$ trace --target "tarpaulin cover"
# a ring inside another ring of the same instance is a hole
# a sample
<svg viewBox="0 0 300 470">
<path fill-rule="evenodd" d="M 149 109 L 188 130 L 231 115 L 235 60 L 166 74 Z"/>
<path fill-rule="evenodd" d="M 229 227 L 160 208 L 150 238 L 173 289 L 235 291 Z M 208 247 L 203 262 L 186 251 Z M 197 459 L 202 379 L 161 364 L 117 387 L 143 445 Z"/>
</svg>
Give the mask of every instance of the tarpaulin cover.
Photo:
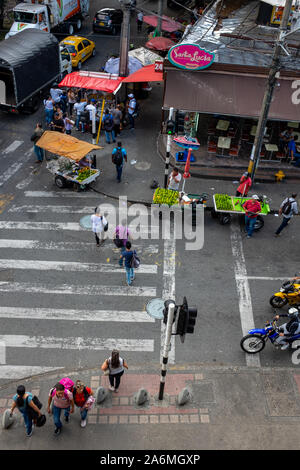
<svg viewBox="0 0 300 470">
<path fill-rule="evenodd" d="M 52 131 L 45 131 L 41 138 L 36 142 L 36 145 L 52 153 L 57 155 L 66 157 L 76 161 L 80 160 L 90 152 L 93 150 L 97 150 L 103 148 L 84 141 L 82 141 L 69 135 L 58 132 Z"/>
<path fill-rule="evenodd" d="M 119 68 L 120 58 L 110 58 L 106 63 L 104 69 L 105 72 L 112 74 L 118 74 L 119 72 Z M 143 65 L 140 60 L 139 61 L 136 57 L 130 56 L 128 56 L 128 68 L 129 74 L 133 73 L 142 67 Z"/>
<path fill-rule="evenodd" d="M 134 49 L 130 51 L 129 51 L 128 55 L 136 58 L 141 62 L 143 66 L 149 65 L 155 63 L 156 60 L 162 60 L 162 57 L 154 52 L 149 50 L 144 47 L 139 47 L 141 48 Z"/>
<path fill-rule="evenodd" d="M 163 81 L 163 73 L 161 72 L 156 72 L 155 69 L 155 64 L 151 64 L 142 68 L 136 72 L 130 75 L 123 80 L 123 83 L 144 82 L 156 82 Z"/>
<path fill-rule="evenodd" d="M 60 87 L 75 87 L 94 90 L 97 90 L 110 93 L 116 93 L 120 87 L 122 82 L 123 78 L 118 76 L 100 72 L 92 72 L 80 71 L 78 72 L 73 72 L 65 76 L 63 80 L 59 84 Z"/>
<path fill-rule="evenodd" d="M 162 51 L 170 49 L 171 47 L 175 45 L 175 43 L 171 40 L 169 38 L 163 37 L 154 37 L 145 44 L 147 48 L 152 49 L 158 50 Z"/>
<path fill-rule="evenodd" d="M 173 32 L 179 30 L 180 30 L 184 27 L 181 24 L 164 15 L 162 17 L 162 30 L 169 32 Z M 154 27 L 157 27 L 158 21 L 158 20 L 157 16 L 154 16 L 150 15 L 148 16 L 144 16 L 143 19 L 144 22 Z"/>
<path fill-rule="evenodd" d="M 6 81 L 10 79 L 12 73 L 14 77 L 17 99 L 16 104 L 20 103 L 35 91 L 54 80 L 60 75 L 60 53 L 57 39 L 51 34 L 36 29 L 28 28 L 0 43 L 0 80 Z"/>
</svg>

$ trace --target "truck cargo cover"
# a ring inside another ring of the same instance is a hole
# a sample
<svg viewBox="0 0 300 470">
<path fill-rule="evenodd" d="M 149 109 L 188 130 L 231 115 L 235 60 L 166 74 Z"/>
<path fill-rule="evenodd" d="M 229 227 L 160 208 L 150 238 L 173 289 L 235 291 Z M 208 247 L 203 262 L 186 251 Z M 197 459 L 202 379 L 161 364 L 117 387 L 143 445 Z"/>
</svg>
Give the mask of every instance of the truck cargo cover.
<svg viewBox="0 0 300 470">
<path fill-rule="evenodd" d="M 4 67 L 12 70 L 15 78 L 17 101 L 18 104 L 36 90 L 57 77 L 60 72 L 60 63 L 58 41 L 52 34 L 42 31 L 36 29 L 28 28 L 0 43 L 0 68 Z"/>
</svg>

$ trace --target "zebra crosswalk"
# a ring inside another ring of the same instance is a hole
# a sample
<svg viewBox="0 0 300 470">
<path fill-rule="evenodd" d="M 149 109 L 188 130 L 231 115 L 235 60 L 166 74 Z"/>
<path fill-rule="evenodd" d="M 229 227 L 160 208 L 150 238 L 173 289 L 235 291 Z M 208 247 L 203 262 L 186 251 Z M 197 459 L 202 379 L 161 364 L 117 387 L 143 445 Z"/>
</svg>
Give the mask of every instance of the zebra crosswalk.
<svg viewBox="0 0 300 470">
<path fill-rule="evenodd" d="M 66 367 L 96 366 L 114 347 L 125 353 L 129 361 L 131 356 L 135 362 L 152 360 L 158 362 L 161 344 L 161 326 L 159 320 L 155 320 L 146 313 L 145 306 L 153 297 L 161 297 L 163 292 L 163 243 L 159 240 L 144 239 L 133 242 L 142 262 L 132 286 L 127 287 L 124 268 L 118 265 L 120 252 L 109 238 L 97 249 L 92 231 L 80 223 L 81 216 L 93 213 L 95 208 L 101 201 L 95 192 L 77 193 L 70 191 L 32 191 L 22 190 L 0 216 L 0 346 L 5 348 L 6 364 L 0 363 L 0 380 L 21 378 L 37 371 L 41 372 Z M 145 237 L 150 233 L 148 227 L 140 227 Z"/>
</svg>

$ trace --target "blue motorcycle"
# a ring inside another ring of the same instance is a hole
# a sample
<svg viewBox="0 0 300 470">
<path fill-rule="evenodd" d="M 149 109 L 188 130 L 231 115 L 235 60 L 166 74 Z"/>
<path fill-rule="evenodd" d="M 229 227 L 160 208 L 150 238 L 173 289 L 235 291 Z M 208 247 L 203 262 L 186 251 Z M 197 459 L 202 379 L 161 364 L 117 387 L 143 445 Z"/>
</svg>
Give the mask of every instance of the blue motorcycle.
<svg viewBox="0 0 300 470">
<path fill-rule="evenodd" d="M 275 348 L 279 348 L 283 345 L 276 342 L 281 331 L 281 327 L 278 327 L 276 318 L 270 322 L 266 324 L 265 328 L 259 329 L 253 329 L 249 331 L 247 335 L 244 336 L 240 342 L 240 345 L 243 351 L 249 354 L 257 354 L 263 350 L 268 340 L 273 344 Z M 286 342 L 290 343 L 290 345 L 295 341 L 300 339 L 300 333 L 298 333 L 290 338 L 286 338 Z M 294 308 L 289 309 L 289 314 L 293 314 L 296 309 Z"/>
</svg>

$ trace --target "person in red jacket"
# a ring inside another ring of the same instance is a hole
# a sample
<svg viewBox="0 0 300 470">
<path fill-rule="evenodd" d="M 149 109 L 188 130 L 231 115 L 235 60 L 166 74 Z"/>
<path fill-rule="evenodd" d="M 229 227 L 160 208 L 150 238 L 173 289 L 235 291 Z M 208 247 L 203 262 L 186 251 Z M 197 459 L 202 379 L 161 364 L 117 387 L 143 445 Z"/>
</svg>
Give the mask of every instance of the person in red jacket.
<svg viewBox="0 0 300 470">
<path fill-rule="evenodd" d="M 236 197 L 242 197 L 247 196 L 249 189 L 251 188 L 252 182 L 250 175 L 248 172 L 245 172 L 242 176 L 240 180 L 240 184 L 236 192 Z"/>
<path fill-rule="evenodd" d="M 253 195 L 252 198 L 247 200 L 243 205 L 243 207 L 245 211 L 245 229 L 247 233 L 247 238 L 251 238 L 253 232 L 256 219 L 258 215 L 261 210 L 261 206 L 258 200 L 260 198 L 256 195 Z"/>
</svg>

